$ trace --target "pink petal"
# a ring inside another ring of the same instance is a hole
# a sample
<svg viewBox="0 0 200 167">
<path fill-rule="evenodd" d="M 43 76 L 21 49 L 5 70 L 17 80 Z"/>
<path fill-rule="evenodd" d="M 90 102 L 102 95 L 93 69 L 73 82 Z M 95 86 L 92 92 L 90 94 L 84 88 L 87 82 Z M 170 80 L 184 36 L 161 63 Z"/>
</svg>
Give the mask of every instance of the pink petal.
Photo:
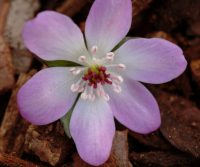
<svg viewBox="0 0 200 167">
<path fill-rule="evenodd" d="M 123 83 L 122 86 L 122 92 L 118 94 L 117 94 L 111 90 L 109 92 L 110 98 L 109 103 L 116 119 L 128 128 L 134 131 L 142 134 L 146 134 L 151 132 L 159 128 L 161 121 L 158 105 L 155 99 L 149 91 L 140 83 L 136 81 L 132 81 L 126 78 L 125 78 Z"/>
<path fill-rule="evenodd" d="M 99 47 L 99 54 L 105 54 L 105 53 L 110 51 L 125 37 L 129 30 L 131 25 L 132 17 L 132 9 L 131 0 L 95 0 L 86 21 L 86 27 L 85 31 L 86 35 L 86 39 L 88 46 L 89 50 L 93 45 L 95 45 Z M 100 55 L 103 56 L 105 55 Z"/>
<path fill-rule="evenodd" d="M 77 25 L 75 25 L 73 21 L 68 17 L 62 14 L 57 13 L 52 11 L 45 11 L 38 14 L 36 18 L 26 23 L 23 30 L 23 37 L 26 47 L 42 59 L 47 60 L 64 60 L 77 61 L 78 57 L 86 53 L 87 53 L 83 37 L 83 35 Z"/>
<path fill-rule="evenodd" d="M 155 83 L 155 84 L 167 82 L 177 77 L 183 73 L 187 65 L 187 63 L 184 57 L 181 49 L 176 45 L 170 42 L 163 39 L 156 38 L 148 39 L 139 38 L 137 39 L 133 39 L 128 41 L 121 47 L 116 51 L 116 62 L 125 64 L 127 68 L 125 71 L 125 75 L 132 79 L 148 83 Z"/>
<path fill-rule="evenodd" d="M 54 68 L 49 68 L 41 70 L 25 83 L 19 91 L 17 97 L 18 104 L 20 111 L 21 115 L 26 119 L 32 123 L 38 125 L 42 125 L 47 124 L 53 122 L 57 120 L 66 114 L 66 112 L 70 109 L 74 102 L 77 94 L 71 92 L 70 87 L 73 82 L 73 78 L 70 76 L 68 68 L 58 67 L 52 67 Z"/>
<path fill-rule="evenodd" d="M 113 139 L 115 131 L 115 128 L 113 115 L 109 106 L 105 100 L 101 99 L 97 99 L 93 102 L 86 100 L 79 99 L 74 109 L 70 122 L 70 130 L 72 137 L 74 140 L 79 154 L 82 159 L 88 163 L 92 165 L 100 165 L 104 163 L 108 158 L 110 154 Z"/>
</svg>

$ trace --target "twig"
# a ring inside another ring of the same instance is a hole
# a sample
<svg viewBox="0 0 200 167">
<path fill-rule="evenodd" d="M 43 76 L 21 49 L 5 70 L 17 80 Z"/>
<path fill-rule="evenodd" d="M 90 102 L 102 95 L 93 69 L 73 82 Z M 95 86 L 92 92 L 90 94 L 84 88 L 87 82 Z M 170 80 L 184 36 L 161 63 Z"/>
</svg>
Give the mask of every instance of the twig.
<svg viewBox="0 0 200 167">
<path fill-rule="evenodd" d="M 3 153 L 0 153 L 0 166 L 5 167 L 40 167 L 37 165 L 32 163 L 21 159 L 11 155 Z"/>
<path fill-rule="evenodd" d="M 57 8 L 57 11 L 65 14 L 71 17 L 73 16 L 83 8 L 89 1 L 90 0 L 66 0 L 61 7 Z"/>
<path fill-rule="evenodd" d="M 10 1 L 8 0 L 1 0 L 3 1 L 0 0 L 0 35 L 4 34 L 3 33 L 6 20 L 10 5 Z"/>
</svg>

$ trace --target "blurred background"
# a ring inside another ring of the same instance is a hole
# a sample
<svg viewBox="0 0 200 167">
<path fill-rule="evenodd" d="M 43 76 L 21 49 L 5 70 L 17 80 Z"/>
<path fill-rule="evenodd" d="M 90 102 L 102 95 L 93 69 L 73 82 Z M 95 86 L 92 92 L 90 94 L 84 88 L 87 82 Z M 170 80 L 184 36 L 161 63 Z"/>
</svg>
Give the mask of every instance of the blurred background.
<svg viewBox="0 0 200 167">
<path fill-rule="evenodd" d="M 200 0 L 132 0 L 133 8 L 133 20 L 131 29 L 128 35 L 130 37 L 156 37 L 166 39 L 178 45 L 183 49 L 185 57 L 188 62 L 187 70 L 178 78 L 168 83 L 154 86 L 150 85 L 146 85 L 153 93 L 159 103 L 162 119 L 162 124 L 160 129 L 153 133 L 148 135 L 142 135 L 132 132 L 121 125 L 116 120 L 117 130 L 111 155 L 108 161 L 102 166 L 107 167 L 167 167 L 196 167 L 200 166 Z M 38 13 L 45 10 L 52 10 L 60 12 L 71 17 L 81 29 L 84 32 L 85 21 L 93 0 L 0 0 L 0 124 L 0 166 L 18 167 L 16 166 L 29 167 L 36 166 L 87 167 L 89 165 L 82 161 L 77 153 L 73 141 L 66 136 L 59 120 L 55 123 L 45 126 L 34 126 L 22 119 L 18 111 L 16 100 L 16 94 L 20 87 L 35 73 L 43 67 L 42 63 L 35 58 L 24 46 L 21 36 L 22 27 L 26 21 L 32 18 Z"/>
</svg>

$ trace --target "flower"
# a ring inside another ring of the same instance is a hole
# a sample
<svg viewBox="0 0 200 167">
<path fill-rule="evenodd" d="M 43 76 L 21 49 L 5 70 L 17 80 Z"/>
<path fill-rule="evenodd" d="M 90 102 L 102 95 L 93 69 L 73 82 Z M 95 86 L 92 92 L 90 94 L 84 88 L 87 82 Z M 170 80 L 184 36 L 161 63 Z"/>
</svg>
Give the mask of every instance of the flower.
<svg viewBox="0 0 200 167">
<path fill-rule="evenodd" d="M 112 50 L 126 35 L 131 25 L 132 15 L 132 11 L 131 0 L 95 0 L 86 21 L 85 35 L 86 43 L 85 44 L 83 35 L 80 30 L 69 17 L 52 11 L 41 12 L 36 18 L 26 23 L 23 32 L 23 37 L 26 47 L 40 58 L 48 61 L 55 60 L 66 60 L 78 63 L 82 66 L 68 67 L 53 67 L 44 69 L 36 74 L 19 90 L 17 98 L 21 115 L 33 124 L 40 125 L 48 124 L 57 120 L 64 116 L 74 103 L 78 95 L 81 94 L 73 110 L 70 122 L 70 132 L 75 143 L 78 151 L 81 158 L 90 164 L 95 165 L 99 165 L 105 162 L 109 156 L 115 131 L 114 117 L 125 126 L 138 133 L 147 134 L 159 128 L 161 122 L 159 109 L 156 101 L 152 95 L 140 82 L 156 84 L 167 82 L 177 77 L 185 70 L 187 63 L 180 48 L 174 44 L 162 39 L 154 38 L 150 39 L 140 38 L 129 40 L 116 50 Z"/>
</svg>

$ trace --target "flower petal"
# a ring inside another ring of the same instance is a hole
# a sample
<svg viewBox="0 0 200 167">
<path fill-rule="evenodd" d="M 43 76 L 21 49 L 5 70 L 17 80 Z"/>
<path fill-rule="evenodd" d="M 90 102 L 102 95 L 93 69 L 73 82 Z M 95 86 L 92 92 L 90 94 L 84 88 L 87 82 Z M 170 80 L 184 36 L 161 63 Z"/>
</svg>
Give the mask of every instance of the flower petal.
<svg viewBox="0 0 200 167">
<path fill-rule="evenodd" d="M 122 86 L 122 92 L 118 94 L 112 91 L 109 91 L 110 98 L 109 103 L 116 119 L 130 129 L 134 131 L 142 134 L 146 134 L 151 132 L 159 128 L 161 121 L 160 114 L 157 102 L 156 101 L 150 92 L 140 83 L 136 81 L 128 80 L 130 79 L 125 78 L 123 83 Z"/>
<path fill-rule="evenodd" d="M 52 67 L 54 68 L 49 68 L 41 70 L 25 83 L 19 91 L 17 97 L 18 104 L 20 111 L 21 115 L 26 119 L 32 123 L 38 125 L 42 125 L 50 123 L 64 116 L 66 112 L 70 109 L 74 102 L 77 95 L 76 93 L 71 92 L 70 87 L 73 81 L 73 77 L 70 76 L 68 68 L 58 67 Z"/>
<path fill-rule="evenodd" d="M 42 59 L 47 60 L 62 60 L 77 61 L 78 57 L 86 53 L 86 49 L 82 33 L 78 27 L 73 22 L 70 18 L 64 15 L 51 11 L 45 11 L 38 14 L 36 18 L 26 23 L 23 30 L 23 37 L 26 47 Z"/>
<path fill-rule="evenodd" d="M 125 64 L 127 68 L 125 71 L 126 75 L 134 80 L 142 81 L 142 82 L 158 84 L 159 83 L 163 83 L 171 80 L 177 77 L 182 73 L 183 73 L 187 65 L 187 63 L 184 57 L 181 49 L 176 45 L 170 42 L 163 39 L 156 38 L 148 39 L 138 38 L 140 39 L 133 39 L 128 41 L 116 51 L 116 57 L 115 61 Z"/>
<path fill-rule="evenodd" d="M 125 37 L 129 30 L 131 25 L 132 17 L 132 9 L 131 0 L 95 0 L 86 21 L 86 27 L 85 32 L 87 44 L 89 49 L 94 45 L 98 46 L 100 55 L 101 54 L 105 54 L 105 53 L 110 51 Z M 100 56 L 104 56 L 106 55 L 102 55 Z"/>
<path fill-rule="evenodd" d="M 87 162 L 92 165 L 99 165 L 104 163 L 108 158 L 110 153 L 115 130 L 114 118 L 110 108 L 106 101 L 102 99 L 97 99 L 93 102 L 86 100 L 79 99 L 74 109 L 70 122 L 70 130 L 72 137 L 74 140 L 78 151 L 81 158 Z"/>
</svg>

